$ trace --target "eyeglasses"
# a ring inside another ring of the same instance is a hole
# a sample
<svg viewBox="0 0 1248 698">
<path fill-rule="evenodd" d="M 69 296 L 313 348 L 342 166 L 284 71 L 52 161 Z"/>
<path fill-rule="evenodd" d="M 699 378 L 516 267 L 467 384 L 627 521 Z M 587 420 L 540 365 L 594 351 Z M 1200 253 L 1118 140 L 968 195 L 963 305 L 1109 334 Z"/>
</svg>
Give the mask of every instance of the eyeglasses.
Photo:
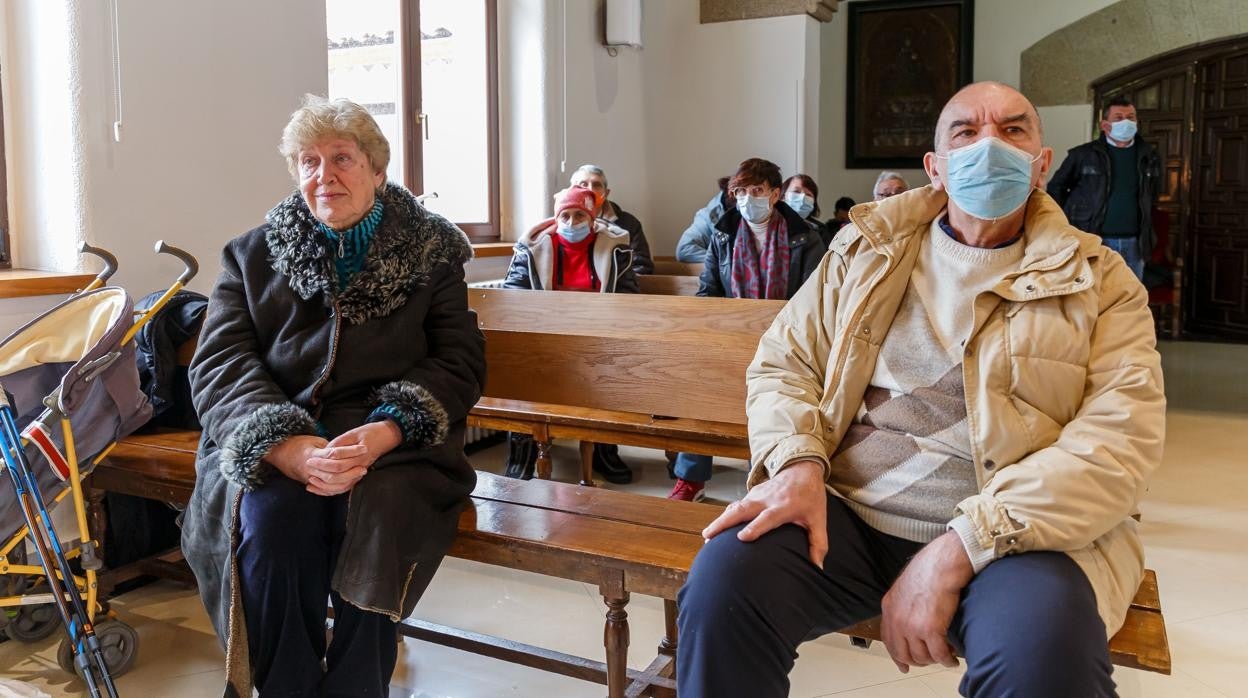
<svg viewBox="0 0 1248 698">
<path fill-rule="evenodd" d="M 735 187 L 729 190 L 729 194 L 734 198 L 739 198 L 747 196 L 758 198 L 764 197 L 769 195 L 771 191 L 771 187 L 764 185 L 753 185 L 748 187 Z"/>
</svg>

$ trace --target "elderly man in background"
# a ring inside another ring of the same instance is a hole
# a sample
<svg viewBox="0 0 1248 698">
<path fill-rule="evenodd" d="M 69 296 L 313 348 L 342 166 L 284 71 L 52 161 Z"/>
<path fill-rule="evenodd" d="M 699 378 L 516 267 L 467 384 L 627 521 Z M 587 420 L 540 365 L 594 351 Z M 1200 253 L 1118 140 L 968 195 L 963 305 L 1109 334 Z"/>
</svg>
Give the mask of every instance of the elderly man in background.
<svg viewBox="0 0 1248 698">
<path fill-rule="evenodd" d="M 775 319 L 747 372 L 747 412 L 753 461 L 748 494 L 713 522 L 679 599 L 678 689 L 681 696 L 784 696 L 799 643 L 881 614 L 881 636 L 899 669 L 968 660 L 959 690 L 967 696 L 1114 696 L 1106 639 L 1119 629 L 1144 571 L 1143 550 L 1132 515 L 1162 454 L 1165 406 L 1161 372 L 1145 291 L 1119 256 L 1073 226 L 1040 187 L 1051 161 L 1035 107 L 1012 87 L 978 82 L 959 91 L 940 113 L 933 152 L 923 159 L 932 185 L 857 208 L 814 274 Z"/>
<path fill-rule="evenodd" d="M 909 187 L 906 181 L 898 172 L 892 171 L 883 171 L 878 176 L 873 188 L 873 201 L 881 201 L 887 198 L 898 195 L 907 191 Z"/>
<path fill-rule="evenodd" d="M 611 224 L 623 229 L 629 233 L 629 246 L 633 254 L 633 270 L 635 274 L 653 274 L 654 266 L 649 246 L 641 223 L 636 217 L 625 211 L 609 199 L 610 193 L 605 172 L 599 167 L 592 164 L 584 164 L 574 171 L 570 180 L 571 186 L 588 189 L 594 193 L 597 206 L 595 216 Z"/>
</svg>

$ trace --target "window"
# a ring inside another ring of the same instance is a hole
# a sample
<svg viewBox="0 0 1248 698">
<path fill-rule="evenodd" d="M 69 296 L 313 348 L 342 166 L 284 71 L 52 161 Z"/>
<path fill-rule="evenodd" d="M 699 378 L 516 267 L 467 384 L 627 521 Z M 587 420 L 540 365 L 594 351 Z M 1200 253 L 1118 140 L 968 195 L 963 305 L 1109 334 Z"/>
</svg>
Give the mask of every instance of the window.
<svg viewBox="0 0 1248 698">
<path fill-rule="evenodd" d="M 499 239 L 497 64 L 497 0 L 327 0 L 329 97 L 345 97 L 366 106 L 392 144 L 388 178 L 403 183 L 417 195 L 425 195 L 425 206 L 457 223 L 475 242 Z"/>
</svg>

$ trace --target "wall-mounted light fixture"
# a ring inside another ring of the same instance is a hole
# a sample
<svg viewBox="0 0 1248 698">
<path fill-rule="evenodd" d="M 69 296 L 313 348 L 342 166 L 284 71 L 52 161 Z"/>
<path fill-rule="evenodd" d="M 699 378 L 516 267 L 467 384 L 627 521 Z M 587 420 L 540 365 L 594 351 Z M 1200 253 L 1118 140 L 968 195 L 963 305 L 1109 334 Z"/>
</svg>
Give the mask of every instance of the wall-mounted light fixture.
<svg viewBox="0 0 1248 698">
<path fill-rule="evenodd" d="M 642 0 L 605 0 L 605 45 L 610 56 L 617 56 L 620 45 L 639 49 L 643 48 L 642 39 Z"/>
</svg>

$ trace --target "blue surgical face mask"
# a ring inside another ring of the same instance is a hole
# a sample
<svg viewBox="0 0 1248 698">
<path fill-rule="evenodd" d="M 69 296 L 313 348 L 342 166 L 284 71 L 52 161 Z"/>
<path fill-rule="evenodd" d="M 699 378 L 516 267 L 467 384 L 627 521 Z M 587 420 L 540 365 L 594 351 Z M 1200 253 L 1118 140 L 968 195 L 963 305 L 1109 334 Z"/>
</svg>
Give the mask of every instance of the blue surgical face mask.
<svg viewBox="0 0 1248 698">
<path fill-rule="evenodd" d="M 947 155 L 936 158 L 948 160 L 945 177 L 948 195 L 959 208 L 976 218 L 992 220 L 1006 216 L 1016 211 L 1025 204 L 1032 189 L 1032 166 L 1040 157 L 1031 155 L 994 137 L 986 137 L 970 145 L 949 151 Z"/>
<path fill-rule="evenodd" d="M 578 243 L 584 240 L 590 234 L 590 225 L 588 221 L 579 225 L 566 225 L 562 223 L 557 224 L 557 233 L 570 243 Z"/>
<path fill-rule="evenodd" d="M 1129 142 L 1135 137 L 1138 128 L 1136 121 L 1126 119 L 1110 123 L 1110 136 L 1115 140 L 1121 142 Z"/>
<path fill-rule="evenodd" d="M 770 215 L 772 206 L 769 197 L 754 197 L 748 196 L 737 196 L 737 207 L 743 218 L 751 223 L 759 224 L 766 220 Z"/>
<path fill-rule="evenodd" d="M 812 196 L 796 191 L 792 191 L 786 194 L 785 200 L 786 204 L 802 218 L 809 216 L 814 207 L 814 200 Z"/>
</svg>

